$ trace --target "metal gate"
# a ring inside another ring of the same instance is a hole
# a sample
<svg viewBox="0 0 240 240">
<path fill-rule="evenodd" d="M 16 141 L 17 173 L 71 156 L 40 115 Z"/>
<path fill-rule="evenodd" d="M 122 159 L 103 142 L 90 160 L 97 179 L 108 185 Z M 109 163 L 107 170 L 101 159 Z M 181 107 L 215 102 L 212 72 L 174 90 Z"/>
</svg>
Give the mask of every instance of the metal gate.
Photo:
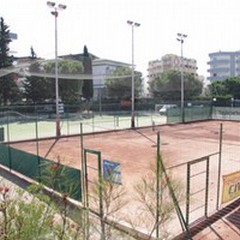
<svg viewBox="0 0 240 240">
<path fill-rule="evenodd" d="M 197 211 L 196 215 L 198 216 L 198 219 L 204 217 L 204 218 L 208 217 L 209 209 L 209 196 L 211 188 L 210 185 L 210 177 L 211 179 L 217 187 L 216 192 L 213 196 L 216 196 L 216 206 L 218 206 L 219 198 L 219 184 L 220 178 L 218 174 L 213 175 L 210 176 L 211 172 L 217 172 L 215 171 L 210 171 L 210 158 L 214 156 L 218 156 L 219 158 L 219 153 L 214 153 L 216 154 L 209 155 L 192 161 L 187 163 L 187 174 L 186 197 L 186 222 L 188 226 L 190 223 L 190 215 Z M 197 186 L 195 186 L 194 190 L 191 189 L 194 184 L 194 181 L 197 182 Z M 195 202 L 193 199 L 195 197 L 200 204 Z M 197 170 L 194 171 L 194 167 L 197 167 Z M 214 205 L 214 210 L 218 209 Z M 218 167 L 219 168 L 219 164 Z"/>
<path fill-rule="evenodd" d="M 100 219 L 101 233 L 101 239 L 105 239 L 105 225 L 103 217 L 104 217 L 103 200 L 103 183 L 102 164 L 101 153 L 102 152 L 89 149 L 84 149 L 83 164 L 84 162 L 84 190 L 85 188 L 84 195 L 84 199 L 86 207 L 89 211 L 95 211 L 91 205 L 90 207 L 90 199 L 93 198 L 98 204 L 97 215 L 98 215 Z M 90 186 L 94 187 L 93 188 L 97 187 L 97 195 L 95 196 L 94 197 L 93 192 L 90 191 Z M 90 164 L 90 162 L 88 158 L 89 154 L 94 155 Z M 94 172 L 97 174 L 97 178 L 95 182 L 93 178 L 94 176 Z M 96 159 L 93 160 L 93 159 L 95 155 Z M 91 170 L 91 175 L 90 173 Z"/>
</svg>

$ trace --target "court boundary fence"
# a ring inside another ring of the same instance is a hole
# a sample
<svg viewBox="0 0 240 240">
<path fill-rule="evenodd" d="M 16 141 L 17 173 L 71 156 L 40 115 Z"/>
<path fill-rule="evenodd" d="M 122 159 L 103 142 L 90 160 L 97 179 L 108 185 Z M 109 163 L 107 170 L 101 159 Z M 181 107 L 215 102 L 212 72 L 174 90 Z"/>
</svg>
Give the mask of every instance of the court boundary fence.
<svg viewBox="0 0 240 240">
<path fill-rule="evenodd" d="M 169 190 L 169 195 L 171 198 L 174 205 L 177 216 L 182 229 L 182 233 L 188 239 L 192 239 L 193 235 L 191 229 L 193 224 L 200 219 L 205 220 L 210 217 L 211 212 L 208 211 L 209 197 L 209 176 L 211 157 L 216 156 L 218 157 L 218 164 L 216 169 L 218 173 L 216 178 L 217 192 L 216 202 L 215 209 L 216 211 L 220 208 L 219 203 L 220 189 L 221 173 L 222 135 L 223 129 L 221 123 L 220 127 L 219 142 L 219 151 L 203 157 L 189 161 L 189 162 L 177 165 L 170 168 L 166 168 L 160 154 L 160 132 L 157 132 L 157 140 L 156 163 L 156 177 L 157 181 L 156 186 L 156 208 L 155 219 L 156 223 L 155 225 L 154 234 L 157 239 L 160 237 L 160 225 L 158 224 L 160 215 L 160 199 L 162 198 L 161 194 L 161 187 L 163 176 Z M 84 155 L 83 159 L 84 171 L 82 174 L 84 175 L 84 183 L 86 192 L 84 193 L 86 200 L 85 204 L 87 209 L 89 208 L 89 199 L 88 184 L 90 180 L 88 178 L 88 168 L 94 168 L 94 170 L 98 172 L 98 180 L 97 187 L 98 185 L 99 210 L 98 214 L 102 225 L 102 229 L 101 232 L 104 237 L 105 231 L 103 217 L 104 216 L 103 207 L 102 197 L 101 182 L 103 180 L 102 171 L 102 165 L 101 152 L 91 149 L 83 149 Z M 169 176 L 171 175 L 171 170 L 179 167 L 185 167 L 187 170 L 186 183 L 187 181 L 185 206 L 183 209 L 181 204 L 182 204 L 181 200 L 177 199 L 174 191 L 174 187 Z M 190 217 L 191 196 L 200 191 L 205 191 L 204 206 L 200 206 L 203 208 L 203 214 L 199 215 L 198 219 L 191 222 Z M 205 174 L 205 184 L 201 190 L 197 189 L 195 193 L 190 191 L 191 179 L 192 178 L 200 174 Z M 192 173 L 191 166 L 202 162 L 206 163 L 205 170 L 202 172 Z M 88 166 L 87 155 L 92 154 L 97 156 L 96 166 Z M 184 208 L 185 210 L 185 216 L 184 213 Z"/>
<path fill-rule="evenodd" d="M 40 106 L 37 107 L 32 106 L 28 107 L 22 106 L 16 106 L 0 107 L 0 142 L 9 142 L 32 139 L 38 139 L 50 137 L 56 137 L 56 132 L 55 113 L 49 111 L 45 109 L 47 105 Z M 240 121 L 240 107 L 220 107 L 214 106 L 207 104 L 209 105 L 192 105 L 194 106 L 184 108 L 184 119 L 181 115 L 181 110 L 176 104 L 176 107 L 167 109 L 166 116 L 160 116 L 160 114 L 154 110 L 150 109 L 147 110 L 135 111 L 135 123 L 136 127 L 143 127 L 152 126 L 153 128 L 158 125 L 181 123 L 183 118 L 184 123 L 205 120 L 227 120 Z M 74 134 L 80 134 L 79 129 L 79 124 L 83 123 L 83 133 L 92 133 L 97 132 L 131 128 L 131 111 L 124 110 L 116 112 L 112 111 L 102 112 L 81 112 L 78 105 L 75 106 L 66 106 L 67 111 L 61 114 L 60 118 L 61 122 L 61 136 L 70 136 Z"/>
<path fill-rule="evenodd" d="M 41 157 L 37 155 L 32 154 L 13 148 L 8 145 L 0 144 L 0 164 L 1 164 L 9 169 L 9 171 L 13 170 L 27 177 L 45 185 L 50 188 L 62 194 L 69 194 L 69 197 L 79 201 L 81 201 L 82 197 L 81 186 L 81 174 L 80 170 L 76 169 L 63 165 L 59 162 L 53 162 L 47 159 Z"/>
<path fill-rule="evenodd" d="M 20 151 L 13 148 L 0 143 L 0 160 L 3 165 L 24 175 L 40 182 L 44 181 L 44 178 L 42 178 L 43 173 L 51 166 L 52 162 L 48 160 L 32 154 L 25 155 L 25 152 Z M 190 225 L 193 224 L 189 220 L 189 207 L 190 201 L 189 197 L 191 193 L 189 192 L 191 173 L 191 165 L 196 163 L 200 161 L 206 161 L 206 185 L 205 201 L 208 197 L 208 193 L 207 189 L 209 184 L 208 180 L 210 155 L 205 157 L 191 161 L 186 164 L 187 170 L 187 184 L 186 214 L 185 219 L 180 208 L 179 204 L 173 194 L 172 196 L 177 208 L 176 211 L 179 217 L 182 226 L 184 231 L 188 233 Z M 201 108 L 207 118 L 213 119 L 214 118 L 218 118 L 222 119 L 225 116 L 229 116 L 229 113 L 224 115 L 224 112 L 222 108 L 215 107 L 217 108 L 204 107 L 206 108 Z M 81 198 L 81 178 L 82 180 L 81 171 L 74 169 L 74 171 L 70 174 L 68 178 L 76 179 L 75 181 L 79 182 L 78 187 L 80 191 L 79 193 L 75 193 L 72 197 L 78 200 Z M 218 182 L 218 194 L 217 199 L 219 200 L 219 195 L 221 168 L 221 156 L 222 134 L 222 126 L 220 131 L 219 148 L 219 152 L 215 154 L 219 154 Z M 173 111 L 169 112 L 167 116 L 170 122 L 168 123 L 176 123 L 179 118 L 179 109 L 173 109 Z M 192 108 L 189 112 L 189 115 L 185 114 L 185 119 L 189 119 L 189 122 L 203 120 L 208 120 L 203 117 L 200 119 L 198 118 L 196 113 Z M 159 153 L 157 152 L 158 166 L 158 168 L 161 164 L 161 168 L 166 174 L 169 169 L 166 169 L 159 159 Z M 207 207 L 205 207 L 204 213 L 203 217 L 208 218 Z M 88 153 L 99 154 L 93 150 L 87 150 L 84 154 Z M 223 119 L 226 120 L 237 120 L 238 113 L 233 119 Z M 219 202 L 216 202 L 216 211 L 219 207 Z M 228 109 L 232 115 L 233 113 L 233 109 Z M 60 169 L 65 168 L 65 166 L 59 165 Z M 36 128 L 36 136 L 38 136 L 38 128 Z M 24 164 L 19 164 L 20 161 L 25 161 Z M 86 161 L 84 164 L 85 172 L 86 170 Z M 166 175 L 166 180 L 169 180 L 168 175 Z M 98 169 L 102 168 L 100 163 L 100 167 L 98 164 Z M 170 193 L 171 191 L 171 185 L 169 185 Z M 62 181 L 60 180 L 56 185 L 60 185 L 58 184 Z M 80 134 L 83 135 L 82 129 Z M 28 163 L 32 161 L 32 165 Z M 203 115 L 199 114 L 200 118 Z M 59 187 L 64 189 L 64 186 Z M 58 191 L 57 186 L 55 189 Z M 70 171 L 73 168 L 69 168 Z"/>
</svg>

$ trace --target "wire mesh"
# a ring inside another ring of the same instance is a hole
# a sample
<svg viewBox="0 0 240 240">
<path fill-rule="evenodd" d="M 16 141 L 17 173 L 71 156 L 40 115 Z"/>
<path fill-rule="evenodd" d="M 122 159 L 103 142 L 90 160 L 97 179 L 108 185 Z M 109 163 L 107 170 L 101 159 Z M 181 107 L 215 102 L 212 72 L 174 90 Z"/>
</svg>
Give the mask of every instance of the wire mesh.
<svg viewBox="0 0 240 240">
<path fill-rule="evenodd" d="M 166 125 L 153 124 L 147 128 L 140 128 L 133 131 L 126 130 L 118 133 L 114 132 L 103 135 L 99 135 L 100 139 L 95 136 L 84 137 L 84 143 L 93 148 L 97 148 L 103 151 L 109 157 L 117 158 L 122 163 L 123 181 L 132 196 L 133 192 L 133 186 L 131 181 L 126 181 L 130 175 L 132 181 L 140 181 L 140 176 L 144 177 L 148 171 L 147 168 L 150 163 L 155 161 L 156 139 L 156 132 L 160 130 L 161 154 L 169 176 L 175 182 L 180 183 L 184 198 L 177 196 L 180 207 L 186 219 L 186 208 L 187 182 L 190 181 L 190 190 L 189 225 L 194 238 L 211 230 L 203 223 L 211 223 L 215 222 L 222 217 L 226 220 L 228 224 L 233 224 L 235 228 L 238 226 L 236 222 L 239 218 L 233 207 L 229 210 L 228 206 L 238 199 L 238 195 L 233 199 L 227 202 L 222 202 L 222 197 L 224 185 L 223 176 L 227 176 L 239 171 L 240 165 L 239 155 L 240 125 L 238 121 L 199 121 L 182 124 Z M 69 134 L 79 133 L 79 123 L 83 123 L 84 132 L 93 132 L 114 129 L 126 128 L 126 125 L 130 126 L 130 118 L 128 114 L 108 115 L 83 114 L 79 112 L 69 113 L 69 117 L 63 120 L 62 130 L 64 134 Z M 154 229 L 154 217 L 150 221 L 148 217 L 143 218 L 142 206 L 134 199 L 130 199 L 132 200 L 122 213 L 126 218 L 126 212 L 132 214 L 135 219 L 140 221 L 135 225 L 128 222 L 132 227 L 148 234 Z M 174 214 L 172 218 L 164 226 L 168 233 L 168 237 L 172 239 L 179 235 L 182 231 L 181 225 Z M 142 119 L 146 120 L 148 126 L 156 119 L 163 119 L 154 113 L 145 111 L 136 116 L 139 126 Z M 209 173 L 207 176 L 206 161 L 207 160 L 191 165 L 191 181 L 187 176 L 187 164 L 194 160 L 209 157 Z M 39 129 L 39 136 L 44 136 L 43 132 L 46 130 L 43 123 L 41 130 L 41 122 L 45 121 L 38 118 L 37 125 Z M 4 122 L 8 119 L 5 112 L 1 112 L 2 125 L 7 131 L 7 127 Z M 220 151 L 221 153 L 221 170 L 220 185 L 218 185 L 219 159 Z M 26 127 L 30 123 L 36 126 L 36 118 L 29 120 L 24 121 L 26 133 Z M 9 129 L 12 129 L 11 124 L 15 122 L 21 126 L 19 119 L 11 119 Z M 51 127 L 54 135 L 54 120 L 48 120 L 49 124 L 52 123 Z M 171 199 L 171 195 L 167 192 L 163 195 L 165 199 Z M 222 132 L 222 144 L 220 140 L 220 129 L 221 123 L 223 127 Z M 161 237 L 165 234 L 162 224 L 160 230 L 164 233 Z M 67 147 L 66 139 L 62 146 Z M 217 191 L 220 187 L 220 191 L 219 200 Z M 12 139 L 16 128 L 10 135 Z M 238 186 L 238 182 L 234 182 L 234 186 Z M 208 187 L 208 195 L 206 198 L 206 190 Z M 130 162 L 135 163 L 135 165 L 130 165 Z M 124 145 L 124 149 L 118 150 Z M 121 154 L 115 152 L 115 150 L 121 152 Z M 39 147 L 43 146 L 41 141 Z M 133 149 L 130 144 L 134 145 Z M 69 138 L 69 142 L 73 144 Z M 75 143 L 79 146 L 79 142 Z"/>
</svg>

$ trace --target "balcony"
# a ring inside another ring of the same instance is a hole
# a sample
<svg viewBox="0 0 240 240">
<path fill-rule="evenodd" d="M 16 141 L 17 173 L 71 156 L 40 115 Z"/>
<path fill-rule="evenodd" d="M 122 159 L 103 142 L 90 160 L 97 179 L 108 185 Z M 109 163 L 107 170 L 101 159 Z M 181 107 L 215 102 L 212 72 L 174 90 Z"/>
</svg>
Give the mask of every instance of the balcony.
<svg viewBox="0 0 240 240">
<path fill-rule="evenodd" d="M 212 59 L 206 63 L 209 65 L 215 65 L 226 64 L 230 64 L 230 59 Z"/>
<path fill-rule="evenodd" d="M 230 68 L 228 67 L 213 67 L 215 68 L 211 68 L 207 70 L 208 72 L 213 73 L 222 73 L 227 74 L 225 73 L 230 74 Z"/>
</svg>

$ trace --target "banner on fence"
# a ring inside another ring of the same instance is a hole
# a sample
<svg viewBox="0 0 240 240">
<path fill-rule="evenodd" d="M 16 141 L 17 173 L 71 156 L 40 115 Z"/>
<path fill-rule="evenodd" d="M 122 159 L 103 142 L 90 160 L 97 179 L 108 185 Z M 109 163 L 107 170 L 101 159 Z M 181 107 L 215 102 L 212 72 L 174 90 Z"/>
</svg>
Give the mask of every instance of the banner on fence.
<svg viewBox="0 0 240 240">
<path fill-rule="evenodd" d="M 239 196 L 240 196 L 240 171 L 238 171 L 227 175 L 223 175 L 223 184 L 222 199 L 222 203 L 226 203 L 234 199 Z"/>
<path fill-rule="evenodd" d="M 107 160 L 103 160 L 103 175 L 105 180 L 110 181 L 113 183 L 117 184 L 121 184 L 121 176 L 120 163 Z"/>
</svg>

